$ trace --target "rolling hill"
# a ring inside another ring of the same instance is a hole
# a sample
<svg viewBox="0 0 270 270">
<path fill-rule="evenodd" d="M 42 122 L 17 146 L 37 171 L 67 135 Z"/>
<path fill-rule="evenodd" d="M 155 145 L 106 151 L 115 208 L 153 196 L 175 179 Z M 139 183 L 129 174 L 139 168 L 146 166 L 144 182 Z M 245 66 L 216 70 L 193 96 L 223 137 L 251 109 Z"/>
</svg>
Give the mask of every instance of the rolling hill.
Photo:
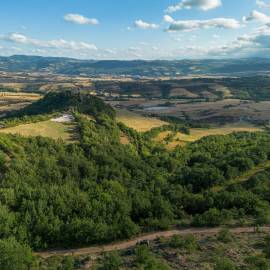
<svg viewBox="0 0 270 270">
<path fill-rule="evenodd" d="M 46 72 L 69 75 L 78 75 L 97 76 L 102 75 L 117 76 L 121 75 L 136 76 L 146 76 L 153 77 L 172 76 L 193 74 L 198 75 L 213 74 L 226 75 L 247 74 L 268 73 L 270 68 L 270 59 L 268 58 L 225 59 L 215 60 L 211 59 L 201 60 L 176 60 L 168 61 L 162 60 L 146 61 L 142 60 L 126 61 L 106 60 L 102 61 L 92 60 L 83 60 L 66 58 L 15 55 L 8 57 L 0 57 L 0 71 L 13 72 Z"/>
</svg>

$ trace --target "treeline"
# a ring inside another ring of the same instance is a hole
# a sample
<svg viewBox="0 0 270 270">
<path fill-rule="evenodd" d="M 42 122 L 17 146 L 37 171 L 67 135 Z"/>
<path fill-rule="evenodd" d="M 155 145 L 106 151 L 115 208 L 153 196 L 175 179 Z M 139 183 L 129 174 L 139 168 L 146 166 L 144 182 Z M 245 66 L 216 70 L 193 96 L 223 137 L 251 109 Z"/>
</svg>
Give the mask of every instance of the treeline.
<svg viewBox="0 0 270 270">
<path fill-rule="evenodd" d="M 13 111 L 4 116 L 0 120 L 0 127 L 6 128 L 16 126 L 21 124 L 25 124 L 38 122 L 47 120 L 57 116 L 61 113 L 66 112 L 72 112 L 70 113 L 78 112 L 90 115 L 95 116 L 101 113 L 106 113 L 109 117 L 113 118 L 115 117 L 115 113 L 114 109 L 110 106 L 105 104 L 102 100 L 94 96 L 82 94 L 75 94 L 70 91 L 62 91 L 64 92 L 55 93 L 51 92 L 45 95 L 43 99 L 39 100 L 24 108 L 17 111 Z"/>
<path fill-rule="evenodd" d="M 270 94 L 269 90 L 270 90 L 269 84 L 270 80 L 269 76 L 250 76 L 252 77 L 227 78 L 225 79 L 227 80 L 221 80 L 223 85 L 229 87 L 231 91 L 235 98 L 250 100 L 261 101 L 269 100 L 270 98 Z"/>
<path fill-rule="evenodd" d="M 190 130 L 187 126 L 179 124 L 171 124 L 167 125 L 164 125 L 160 127 L 152 128 L 151 130 L 144 132 L 143 137 L 148 140 L 149 140 L 156 137 L 157 136 L 162 132 L 167 131 L 171 131 L 176 134 L 178 132 L 180 132 L 188 135 L 190 134 Z"/>
<path fill-rule="evenodd" d="M 29 115 L 31 116 L 25 115 L 21 117 L 16 117 L 6 118 L 0 121 L 0 127 L 3 128 L 7 128 L 16 126 L 22 124 L 34 123 L 48 120 L 57 115 L 55 114 L 41 114 L 37 115 Z"/>
<path fill-rule="evenodd" d="M 111 106 L 107 105 L 101 100 L 95 96 L 82 94 L 77 94 L 70 91 L 65 91 L 61 92 L 56 92 L 58 93 L 50 92 L 47 94 L 43 98 L 20 110 L 11 112 L 3 118 L 7 119 L 15 117 L 19 118 L 20 117 L 41 115 L 54 113 L 59 112 L 68 111 L 75 111 L 87 114 L 96 115 L 101 112 L 105 113 L 111 117 L 115 117 L 115 112 Z"/>
</svg>

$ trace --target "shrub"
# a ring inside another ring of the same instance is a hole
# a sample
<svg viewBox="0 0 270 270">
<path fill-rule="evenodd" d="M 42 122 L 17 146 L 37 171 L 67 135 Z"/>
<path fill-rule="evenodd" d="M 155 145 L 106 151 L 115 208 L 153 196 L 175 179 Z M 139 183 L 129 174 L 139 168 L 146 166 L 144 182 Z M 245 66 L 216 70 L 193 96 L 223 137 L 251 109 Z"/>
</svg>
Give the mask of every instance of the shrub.
<svg viewBox="0 0 270 270">
<path fill-rule="evenodd" d="M 189 235 L 185 238 L 184 243 L 184 248 L 189 252 L 193 252 L 198 249 L 198 244 L 195 236 L 191 235 Z"/>
<path fill-rule="evenodd" d="M 143 264 L 147 261 L 150 256 L 150 252 L 149 248 L 145 245 L 142 245 L 138 247 L 135 250 L 135 261 L 137 265 Z"/>
<path fill-rule="evenodd" d="M 166 262 L 163 261 L 159 259 L 152 257 L 150 258 L 149 258 L 143 267 L 144 270 L 169 270 L 171 269 Z"/>
<path fill-rule="evenodd" d="M 191 235 L 189 235 L 184 238 L 183 238 L 180 236 L 176 236 L 172 237 L 169 243 L 170 246 L 174 248 L 179 248 L 184 249 L 188 252 L 190 253 L 193 252 L 198 249 L 198 244 L 195 236 Z"/>
<path fill-rule="evenodd" d="M 270 261 L 263 257 L 259 256 L 253 256 L 246 258 L 246 260 L 245 260 L 248 265 L 247 270 L 269 270 L 270 268 Z"/>
<path fill-rule="evenodd" d="M 221 229 L 218 234 L 217 239 L 222 242 L 227 243 L 231 241 L 232 240 L 232 236 L 230 232 L 227 228 L 223 228 L 225 229 Z"/>
<path fill-rule="evenodd" d="M 11 238 L 4 240 L 0 240 L 0 269 L 3 270 L 28 270 L 32 264 L 33 262 L 33 258 L 31 250 L 28 246 L 22 245 L 15 240 L 15 238 Z"/>
<path fill-rule="evenodd" d="M 74 268 L 74 258 L 71 256 L 65 256 L 62 263 L 63 267 L 62 266 L 63 270 L 73 270 Z"/>
<path fill-rule="evenodd" d="M 169 246 L 173 248 L 182 248 L 184 244 L 184 240 L 181 236 L 177 235 L 174 236 L 170 239 Z"/>
<path fill-rule="evenodd" d="M 151 270 L 170 270 L 170 267 L 162 260 L 155 257 L 154 256 L 146 245 L 142 245 L 142 246 L 137 247 L 135 251 L 135 264 L 140 268 L 138 269 Z"/>
<path fill-rule="evenodd" d="M 221 211 L 215 208 L 211 208 L 211 209 L 207 211 L 201 215 L 196 215 L 193 221 L 193 224 L 196 226 L 218 226 L 224 224 L 230 220 L 231 220 L 233 216 L 231 212 L 227 210 L 221 210 Z"/>
<path fill-rule="evenodd" d="M 116 270 L 120 269 L 121 263 L 122 265 L 122 260 L 118 253 L 119 252 L 113 252 L 105 255 L 104 256 L 102 260 L 102 265 L 98 267 L 98 270 Z"/>
<path fill-rule="evenodd" d="M 215 260 L 214 270 L 237 270 L 238 268 L 235 264 L 235 263 L 230 260 L 231 259 L 225 258 L 219 258 Z"/>
</svg>

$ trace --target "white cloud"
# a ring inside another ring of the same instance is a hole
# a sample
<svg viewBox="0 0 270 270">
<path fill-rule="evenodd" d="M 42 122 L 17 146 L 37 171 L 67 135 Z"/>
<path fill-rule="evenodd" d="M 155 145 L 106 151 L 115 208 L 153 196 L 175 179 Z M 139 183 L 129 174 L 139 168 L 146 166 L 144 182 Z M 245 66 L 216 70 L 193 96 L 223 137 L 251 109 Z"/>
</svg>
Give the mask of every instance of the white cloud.
<svg viewBox="0 0 270 270">
<path fill-rule="evenodd" d="M 137 20 L 134 22 L 134 26 L 141 29 L 158 29 L 159 27 L 159 25 L 151 23 L 146 22 L 142 20 Z"/>
<path fill-rule="evenodd" d="M 144 57 L 143 56 L 142 52 L 139 48 L 135 47 L 130 47 L 129 49 L 128 47 L 128 52 L 131 57 L 140 58 Z"/>
<path fill-rule="evenodd" d="M 263 8 L 270 8 L 270 3 L 268 3 L 263 0 L 257 0 L 256 3 L 258 6 L 258 7 Z"/>
<path fill-rule="evenodd" d="M 65 20 L 69 22 L 76 23 L 74 24 L 87 25 L 85 24 L 91 25 L 95 25 L 99 24 L 99 21 L 97 19 L 93 18 L 88 18 L 82 15 L 78 14 L 66 14 L 64 17 Z"/>
<path fill-rule="evenodd" d="M 220 57 L 221 55 L 227 57 L 237 56 L 238 57 L 242 56 L 246 57 L 254 55 L 257 56 L 264 55 L 265 53 L 269 53 L 270 49 L 270 29 L 267 27 L 263 27 L 248 35 L 247 34 L 239 37 L 232 42 L 228 44 L 217 47 L 211 48 L 209 49 L 207 54 L 212 56 L 216 56 Z"/>
<path fill-rule="evenodd" d="M 42 40 L 30 38 L 22 34 L 18 33 L 12 33 L 10 34 L 5 36 L 1 36 L 0 39 L 6 41 L 18 44 L 29 45 L 42 48 L 60 49 L 69 50 L 97 50 L 97 47 L 93 44 L 88 43 L 84 42 L 71 41 L 67 41 L 63 39 L 47 40 Z"/>
<path fill-rule="evenodd" d="M 205 11 L 209 10 L 214 9 L 221 6 L 222 4 L 221 0 L 183 0 L 179 3 L 168 7 L 165 12 L 170 13 L 176 12 L 176 11 L 184 9 L 188 9 L 197 8 L 202 10 Z"/>
<path fill-rule="evenodd" d="M 171 17 L 167 15 L 165 17 L 164 15 L 164 20 L 170 24 L 169 28 L 166 30 L 170 32 L 185 31 L 190 31 L 200 29 L 212 28 L 216 28 L 235 29 L 240 28 L 240 24 L 237 20 L 229 18 L 217 18 L 206 20 L 180 20 L 176 21 Z"/>
<path fill-rule="evenodd" d="M 175 21 L 171 16 L 167 15 L 164 16 L 164 21 L 168 23 L 174 23 Z"/>
<path fill-rule="evenodd" d="M 140 52 L 141 50 L 142 49 L 138 47 L 134 47 L 132 46 L 127 49 L 131 52 Z"/>
<path fill-rule="evenodd" d="M 248 17 L 244 17 L 243 20 L 245 22 L 254 21 L 258 21 L 262 23 L 266 23 L 265 24 L 270 22 L 270 16 L 267 15 L 261 12 L 254 10 L 253 10 Z"/>
<path fill-rule="evenodd" d="M 11 33 L 11 34 L 7 36 L 1 37 L 2 40 L 8 41 L 16 43 L 27 44 L 29 41 L 29 39 L 25 36 L 23 34 L 15 33 Z"/>
<path fill-rule="evenodd" d="M 104 49 L 104 52 L 108 54 L 115 55 L 117 54 L 115 53 L 117 53 L 115 49 Z"/>
<path fill-rule="evenodd" d="M 253 41 L 254 42 L 265 48 L 270 48 L 270 34 L 266 34 L 262 35 L 259 35 L 254 38 Z"/>
</svg>

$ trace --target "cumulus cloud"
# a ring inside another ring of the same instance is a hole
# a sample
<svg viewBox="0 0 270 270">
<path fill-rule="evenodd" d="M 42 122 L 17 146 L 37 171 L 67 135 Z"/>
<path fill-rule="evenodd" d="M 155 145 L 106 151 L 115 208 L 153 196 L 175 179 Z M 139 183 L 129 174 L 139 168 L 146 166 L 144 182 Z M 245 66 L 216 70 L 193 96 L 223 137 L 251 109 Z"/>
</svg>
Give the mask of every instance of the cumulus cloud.
<svg viewBox="0 0 270 270">
<path fill-rule="evenodd" d="M 258 21 L 262 23 L 270 23 L 270 16 L 267 15 L 261 12 L 254 10 L 250 13 L 250 15 L 248 16 L 243 18 L 243 21 L 246 22 L 254 21 Z"/>
<path fill-rule="evenodd" d="M 268 3 L 263 0 L 257 0 L 256 3 L 258 6 L 258 7 L 263 8 L 270 8 L 270 3 Z"/>
<path fill-rule="evenodd" d="M 108 54 L 116 55 L 116 50 L 112 49 L 105 49 L 104 52 Z"/>
<path fill-rule="evenodd" d="M 75 50 L 97 50 L 97 48 L 94 44 L 86 43 L 87 42 L 68 41 L 63 39 L 47 40 L 43 40 L 35 39 L 31 38 L 19 33 L 12 33 L 10 34 L 5 36 L 1 36 L 0 39 L 8 42 L 17 43 L 15 44 L 31 45 L 36 47 L 45 48 L 58 49 Z"/>
<path fill-rule="evenodd" d="M 239 22 L 237 20 L 229 18 L 217 18 L 206 20 L 180 20 L 176 21 L 171 17 L 167 15 L 165 16 L 164 17 L 164 21 L 170 24 L 169 28 L 166 30 L 170 32 L 185 31 L 190 31 L 199 29 L 214 28 L 236 29 L 241 26 Z"/>
<path fill-rule="evenodd" d="M 184 9 L 188 9 L 197 8 L 202 10 L 205 11 L 209 10 L 214 9 L 222 5 L 222 4 L 221 0 L 182 0 L 181 2 L 175 5 L 169 6 L 165 11 L 165 12 L 170 13 L 176 12 L 176 11 Z"/>
<path fill-rule="evenodd" d="M 167 15 L 164 16 L 164 21 L 168 23 L 174 23 L 175 21 L 171 16 Z"/>
<path fill-rule="evenodd" d="M 82 15 L 78 14 L 66 14 L 64 17 L 65 20 L 69 22 L 76 23 L 74 24 L 87 25 L 95 25 L 99 24 L 99 21 L 97 19 L 93 18 L 88 18 Z"/>
<path fill-rule="evenodd" d="M 247 34 L 240 36 L 232 42 L 228 44 L 213 48 L 208 49 L 208 55 L 220 56 L 220 55 L 229 57 L 234 56 L 250 56 L 254 55 L 257 56 L 264 55 L 267 51 L 269 54 L 270 48 L 270 29 L 267 27 L 263 27 L 248 35 Z"/>
<path fill-rule="evenodd" d="M 141 29 L 158 29 L 159 27 L 159 25 L 153 23 L 149 23 L 142 20 L 137 20 L 134 22 L 134 26 Z"/>
<path fill-rule="evenodd" d="M 130 56 L 137 58 L 141 58 L 143 55 L 141 49 L 137 47 L 129 47 L 128 50 Z"/>
<path fill-rule="evenodd" d="M 265 48 L 270 48 L 270 34 L 261 34 L 263 35 L 259 35 L 254 38 L 253 41 L 261 46 Z"/>
</svg>

